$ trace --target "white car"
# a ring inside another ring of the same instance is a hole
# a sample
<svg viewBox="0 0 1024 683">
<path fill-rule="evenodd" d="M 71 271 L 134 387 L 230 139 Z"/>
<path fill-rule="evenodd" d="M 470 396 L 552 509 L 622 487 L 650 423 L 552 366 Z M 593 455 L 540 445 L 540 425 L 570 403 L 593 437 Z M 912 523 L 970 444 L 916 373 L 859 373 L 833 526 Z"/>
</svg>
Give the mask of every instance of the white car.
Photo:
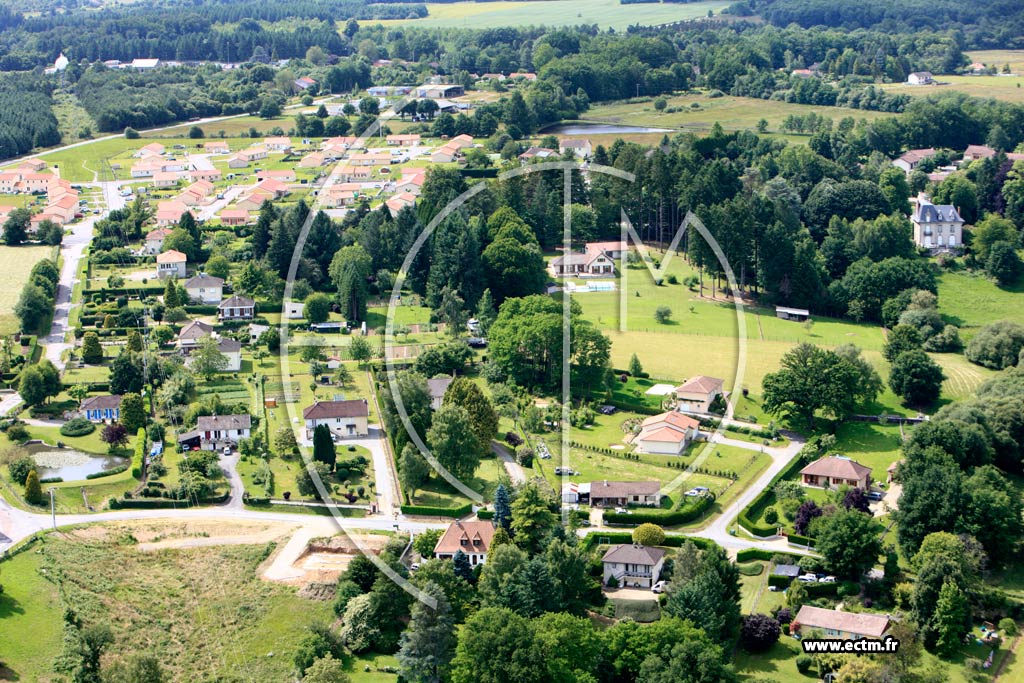
<svg viewBox="0 0 1024 683">
<path fill-rule="evenodd" d="M 809 574 L 800 575 L 797 579 L 798 581 L 806 583 L 817 583 L 818 581 L 817 576 L 813 574 L 807 573 Z"/>
<path fill-rule="evenodd" d="M 667 590 L 667 582 L 663 580 L 657 582 L 653 585 L 651 589 L 653 593 L 660 594 Z"/>
<path fill-rule="evenodd" d="M 837 579 L 836 578 L 835 576 L 830 575 L 824 577 L 820 579 L 819 580 L 820 583 L 835 583 Z"/>
<path fill-rule="evenodd" d="M 230 456 L 232 452 L 232 450 L 229 446 L 225 446 L 223 449 L 223 454 L 226 456 Z"/>
</svg>

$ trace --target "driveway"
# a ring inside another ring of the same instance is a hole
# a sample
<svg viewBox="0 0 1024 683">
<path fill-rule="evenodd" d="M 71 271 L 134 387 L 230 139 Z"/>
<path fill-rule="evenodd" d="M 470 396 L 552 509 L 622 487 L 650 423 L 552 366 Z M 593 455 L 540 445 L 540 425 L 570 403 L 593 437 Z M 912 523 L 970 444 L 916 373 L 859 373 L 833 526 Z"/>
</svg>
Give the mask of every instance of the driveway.
<svg viewBox="0 0 1024 683">
<path fill-rule="evenodd" d="M 230 497 L 224 507 L 237 510 L 243 509 L 244 483 L 240 475 L 237 470 L 237 465 L 240 457 L 236 450 L 232 455 L 224 455 L 222 452 L 219 457 L 219 463 L 230 485 Z"/>
<path fill-rule="evenodd" d="M 371 463 L 373 468 L 376 485 L 376 492 L 378 511 L 388 520 L 397 519 L 400 512 L 401 499 L 398 488 L 397 475 L 388 452 L 383 431 L 378 425 L 370 425 L 368 436 L 352 439 L 345 439 L 338 442 L 339 455 L 344 454 L 344 447 L 350 445 L 357 445 L 368 449 L 371 454 Z"/>
<path fill-rule="evenodd" d="M 526 475 L 522 467 L 515 460 L 513 456 L 505 446 L 497 443 L 492 443 L 492 450 L 502 462 L 513 484 L 521 484 L 526 483 L 527 479 Z"/>
</svg>

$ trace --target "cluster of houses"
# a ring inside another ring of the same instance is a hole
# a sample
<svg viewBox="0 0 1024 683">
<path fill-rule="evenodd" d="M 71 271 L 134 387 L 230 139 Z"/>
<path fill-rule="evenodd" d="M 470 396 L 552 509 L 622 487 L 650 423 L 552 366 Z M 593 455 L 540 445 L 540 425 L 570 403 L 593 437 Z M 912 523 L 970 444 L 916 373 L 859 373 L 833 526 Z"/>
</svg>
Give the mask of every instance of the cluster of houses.
<svg viewBox="0 0 1024 683">
<path fill-rule="evenodd" d="M 49 171 L 46 163 L 38 159 L 30 159 L 22 162 L 13 170 L 0 172 L 0 193 L 46 195 L 46 203 L 43 209 L 31 218 L 30 232 L 46 221 L 62 226 L 74 221 L 82 206 L 79 193 L 70 182 Z M 0 221 L 4 220 L 16 207 L 4 204 L 0 209 Z"/>
</svg>

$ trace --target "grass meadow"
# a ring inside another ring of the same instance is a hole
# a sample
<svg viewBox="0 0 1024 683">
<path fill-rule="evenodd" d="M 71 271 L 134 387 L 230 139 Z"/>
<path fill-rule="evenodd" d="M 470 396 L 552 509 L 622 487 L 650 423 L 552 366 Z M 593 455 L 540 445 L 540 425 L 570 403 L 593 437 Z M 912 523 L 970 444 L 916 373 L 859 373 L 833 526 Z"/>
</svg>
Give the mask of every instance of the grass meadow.
<svg viewBox="0 0 1024 683">
<path fill-rule="evenodd" d="M 1016 103 L 1024 103 L 1024 78 L 1019 71 L 1011 75 L 980 76 L 960 75 L 936 75 L 936 83 L 930 85 L 918 86 L 903 83 L 897 84 L 887 84 L 882 86 L 887 92 L 917 96 L 925 96 L 956 92 L 979 98 L 989 98 Z"/>
<path fill-rule="evenodd" d="M 404 25 L 433 28 L 492 28 L 510 26 L 568 26 L 597 24 L 601 29 L 614 28 L 619 31 L 636 24 L 653 25 L 707 16 L 709 11 L 717 14 L 731 3 L 720 1 L 702 1 L 685 4 L 661 3 L 624 5 L 617 0 L 535 0 L 527 2 L 514 2 L 504 1 L 483 3 L 465 2 L 435 4 L 427 2 L 428 17 L 420 19 L 392 20 L 373 22 L 385 25 Z"/>
<path fill-rule="evenodd" d="M 33 266 L 39 261 L 52 255 L 54 248 L 46 246 L 8 246 L 0 246 L 0 335 L 8 335 L 17 332 L 19 325 L 14 310 L 24 284 L 27 280 Z"/>
</svg>

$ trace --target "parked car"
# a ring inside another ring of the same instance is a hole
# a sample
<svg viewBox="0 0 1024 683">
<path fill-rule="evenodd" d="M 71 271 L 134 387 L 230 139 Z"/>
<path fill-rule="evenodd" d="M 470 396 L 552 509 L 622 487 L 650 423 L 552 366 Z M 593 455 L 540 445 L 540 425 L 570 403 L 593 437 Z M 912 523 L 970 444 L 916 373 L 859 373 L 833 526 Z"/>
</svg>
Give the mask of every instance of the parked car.
<svg viewBox="0 0 1024 683">
<path fill-rule="evenodd" d="M 420 568 L 420 564 L 416 562 L 415 562 L 410 565 L 410 571 L 415 571 L 419 569 Z"/>
<path fill-rule="evenodd" d="M 808 573 L 809 574 L 804 574 L 797 577 L 798 581 L 806 583 L 817 583 L 818 579 L 816 575 Z"/>
<path fill-rule="evenodd" d="M 602 405 L 598 410 L 599 413 L 603 415 L 613 415 L 616 411 L 616 407 L 611 405 Z"/>
<path fill-rule="evenodd" d="M 821 583 L 835 583 L 837 579 L 836 578 L 835 576 L 830 575 L 820 578 L 819 581 Z"/>
<path fill-rule="evenodd" d="M 867 493 L 866 496 L 869 500 L 874 501 L 881 501 L 884 497 L 884 492 L 872 490 Z"/>
<path fill-rule="evenodd" d="M 618 507 L 613 510 L 617 514 L 629 514 L 629 510 L 625 508 L 622 507 Z"/>
<path fill-rule="evenodd" d="M 780 590 L 778 586 L 774 585 L 769 585 L 768 590 L 771 592 L 777 592 Z"/>
<path fill-rule="evenodd" d="M 667 581 L 661 580 L 653 585 L 651 589 L 653 593 L 660 594 L 666 591 L 668 585 Z"/>
<path fill-rule="evenodd" d="M 226 456 L 230 456 L 232 452 L 232 450 L 230 446 L 225 446 L 223 449 L 223 454 Z"/>
</svg>

